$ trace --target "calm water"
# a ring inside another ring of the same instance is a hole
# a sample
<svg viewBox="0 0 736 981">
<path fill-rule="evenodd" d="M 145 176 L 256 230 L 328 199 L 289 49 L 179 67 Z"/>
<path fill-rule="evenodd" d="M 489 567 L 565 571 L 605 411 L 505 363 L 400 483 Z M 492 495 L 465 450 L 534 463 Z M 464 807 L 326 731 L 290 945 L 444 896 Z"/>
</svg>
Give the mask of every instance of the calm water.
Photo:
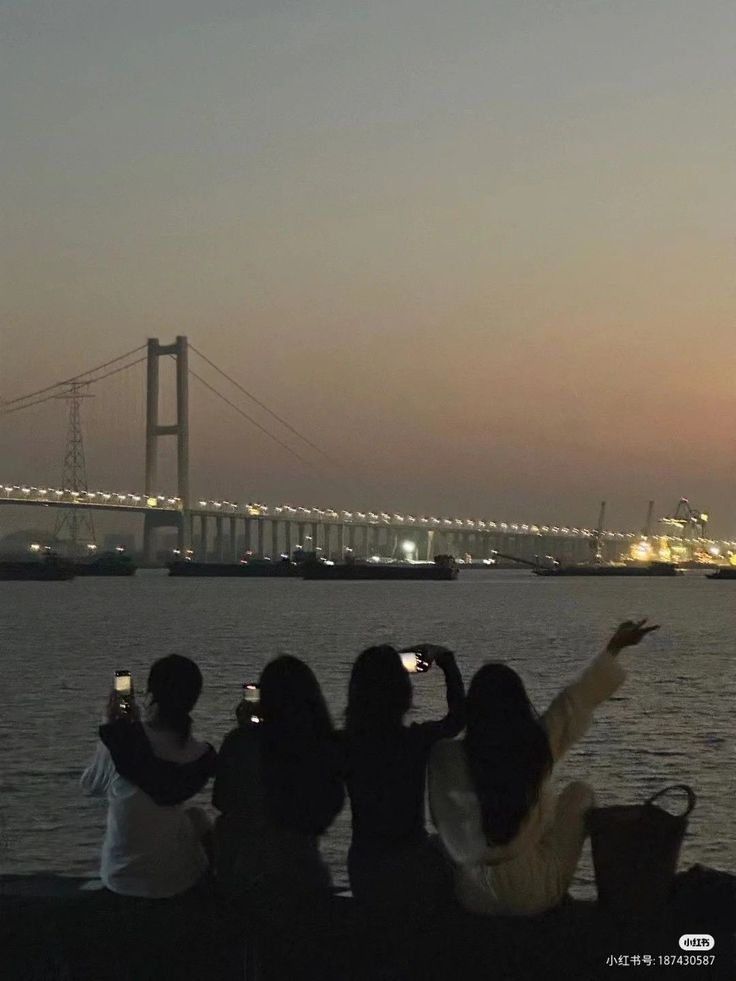
<svg viewBox="0 0 736 981">
<path fill-rule="evenodd" d="M 240 683 L 256 679 L 266 661 L 280 652 L 302 656 L 317 672 L 337 721 L 341 719 L 351 661 L 365 645 L 384 641 L 403 646 L 423 639 L 449 645 L 455 650 L 467 681 L 485 659 L 504 659 L 519 670 L 540 710 L 603 644 L 616 622 L 628 617 L 648 616 L 663 629 L 624 657 L 630 675 L 617 697 L 601 707 L 591 731 L 560 768 L 559 779 L 584 778 L 593 782 L 602 803 L 639 801 L 670 782 L 689 782 L 699 796 L 683 851 L 682 864 L 698 861 L 732 870 L 736 867 L 736 829 L 733 818 L 734 607 L 736 583 L 710 582 L 699 572 L 673 579 L 601 580 L 544 580 L 522 572 L 465 572 L 456 583 L 336 583 L 266 580 L 173 580 L 158 572 L 140 572 L 132 580 L 81 579 L 71 583 L 0 583 L 2 666 L 0 708 L 0 871 L 94 873 L 104 822 L 105 802 L 84 799 L 78 791 L 78 775 L 95 748 L 96 728 L 115 668 L 130 668 L 140 688 L 152 659 L 176 651 L 198 660 L 206 685 L 196 712 L 196 731 L 217 745 L 231 726 Z M 415 683 L 415 718 L 443 714 L 441 674 L 434 669 Z M 348 819 L 344 813 L 324 843 L 339 878 L 347 849 Z M 586 853 L 575 890 L 582 896 L 590 891 L 591 865 Z"/>
</svg>

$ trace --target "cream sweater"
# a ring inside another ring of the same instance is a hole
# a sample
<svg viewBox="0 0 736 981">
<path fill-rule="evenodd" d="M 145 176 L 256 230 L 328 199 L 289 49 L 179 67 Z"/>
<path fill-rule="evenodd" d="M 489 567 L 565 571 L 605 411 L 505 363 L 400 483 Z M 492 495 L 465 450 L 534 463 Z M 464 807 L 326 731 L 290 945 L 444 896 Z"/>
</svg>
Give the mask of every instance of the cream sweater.
<svg viewBox="0 0 736 981">
<path fill-rule="evenodd" d="M 199 880 L 209 865 L 193 821 L 189 818 L 183 805 L 159 806 L 143 791 L 118 774 L 109 751 L 103 743 L 99 741 L 93 760 L 81 776 L 81 788 L 88 795 L 108 798 L 106 830 L 101 853 L 100 878 L 107 888 L 118 894 L 141 897 L 166 898 L 185 892 Z M 208 750 L 208 745 L 191 738 L 182 746 L 172 733 L 145 728 L 156 755 L 160 758 L 178 763 L 192 762 Z"/>
<path fill-rule="evenodd" d="M 535 913 L 547 908 L 560 898 L 556 894 L 559 877 L 558 859 L 545 836 L 554 819 L 556 800 L 549 787 L 549 778 L 542 787 L 537 802 L 528 814 L 515 838 L 504 846 L 488 843 L 483 831 L 480 805 L 474 789 L 461 741 L 445 740 L 436 744 L 430 758 L 428 783 L 431 814 L 446 851 L 456 867 L 456 887 L 459 899 L 465 907 L 479 913 Z M 607 651 L 602 651 L 583 672 L 577 680 L 563 690 L 553 701 L 541 719 L 548 736 L 553 762 L 559 760 L 574 742 L 582 737 L 590 725 L 595 707 L 610 696 L 623 682 L 625 673 L 617 658 Z"/>
</svg>

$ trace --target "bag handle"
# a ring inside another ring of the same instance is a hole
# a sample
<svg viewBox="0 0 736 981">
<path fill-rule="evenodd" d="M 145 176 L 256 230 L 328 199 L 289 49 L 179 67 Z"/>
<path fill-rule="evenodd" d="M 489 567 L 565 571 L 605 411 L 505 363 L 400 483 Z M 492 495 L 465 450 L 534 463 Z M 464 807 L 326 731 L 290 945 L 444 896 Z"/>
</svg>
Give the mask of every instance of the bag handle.
<svg viewBox="0 0 736 981">
<path fill-rule="evenodd" d="M 670 785 L 657 792 L 647 800 L 645 802 L 645 806 L 651 805 L 662 796 L 673 790 L 679 790 L 684 791 L 687 796 L 688 800 L 687 808 L 680 817 L 685 818 L 689 816 L 696 804 L 697 798 L 693 790 L 688 785 L 682 784 Z"/>
</svg>

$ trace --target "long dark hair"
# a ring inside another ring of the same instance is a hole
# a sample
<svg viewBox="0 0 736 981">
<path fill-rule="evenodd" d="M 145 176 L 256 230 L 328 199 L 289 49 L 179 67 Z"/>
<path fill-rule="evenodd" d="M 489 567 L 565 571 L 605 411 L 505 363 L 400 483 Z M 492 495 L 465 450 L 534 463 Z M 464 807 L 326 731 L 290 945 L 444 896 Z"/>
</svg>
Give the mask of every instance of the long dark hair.
<svg viewBox="0 0 736 981">
<path fill-rule="evenodd" d="M 513 669 L 502 663 L 488 663 L 479 670 L 472 680 L 466 698 L 467 729 L 464 739 L 464 748 L 470 772 L 481 807 L 483 830 L 490 841 L 496 844 L 506 844 L 515 837 L 525 816 L 538 800 L 541 784 L 551 770 L 553 762 L 547 735 L 529 699 L 521 679 Z"/>
<path fill-rule="evenodd" d="M 333 724 L 319 684 L 312 670 L 303 661 L 291 656 L 280 656 L 267 665 L 260 677 L 260 711 L 262 722 L 259 727 L 261 750 L 261 778 L 264 790 L 266 811 L 277 825 L 311 834 L 320 834 L 335 816 L 329 807 L 324 812 L 324 798 L 336 767 L 337 749 Z M 338 782 L 338 809 L 342 802 L 342 786 Z"/>
<path fill-rule="evenodd" d="M 191 733 L 192 721 L 189 714 L 198 700 L 202 687 L 202 675 L 197 665 L 189 658 L 176 654 L 172 654 L 156 661 L 150 669 L 147 686 L 152 702 L 157 706 L 158 720 L 178 734 L 185 742 Z"/>
<path fill-rule="evenodd" d="M 319 684 L 312 670 L 300 659 L 286 654 L 273 659 L 264 669 L 259 680 L 260 694 L 260 713 L 264 732 L 271 741 L 283 741 L 298 738 L 324 738 L 334 735 L 332 720 Z"/>
<path fill-rule="evenodd" d="M 349 683 L 348 701 L 345 717 L 348 737 L 363 737 L 400 727 L 404 716 L 412 705 L 412 687 L 409 677 L 395 648 L 388 645 L 369 647 L 359 655 L 353 666 Z"/>
</svg>

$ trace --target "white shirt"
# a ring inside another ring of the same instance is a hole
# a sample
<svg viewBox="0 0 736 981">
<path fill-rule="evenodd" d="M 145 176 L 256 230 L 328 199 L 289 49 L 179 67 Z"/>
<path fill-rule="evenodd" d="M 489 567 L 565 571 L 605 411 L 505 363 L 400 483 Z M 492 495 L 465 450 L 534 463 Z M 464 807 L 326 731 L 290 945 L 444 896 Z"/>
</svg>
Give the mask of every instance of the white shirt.
<svg viewBox="0 0 736 981">
<path fill-rule="evenodd" d="M 82 775 L 80 783 L 84 792 L 93 796 L 108 796 L 107 825 L 101 853 L 100 877 L 104 885 L 113 892 L 123 895 L 154 898 L 168 898 L 184 892 L 194 885 L 207 869 L 209 864 L 193 822 L 182 805 L 159 806 L 144 792 L 118 774 L 109 751 L 103 743 L 99 741 L 94 759 Z M 182 746 L 173 733 L 153 729 L 143 725 L 156 757 L 178 763 L 186 763 L 198 759 L 209 747 L 191 738 Z"/>
<path fill-rule="evenodd" d="M 464 906 L 477 912 L 514 911 L 534 911 L 533 907 L 545 908 L 549 887 L 546 881 L 557 857 L 546 847 L 545 834 L 554 818 L 556 800 L 549 787 L 549 779 L 541 786 L 537 802 L 524 819 L 516 836 L 504 846 L 488 843 L 483 830 L 481 807 L 473 785 L 462 742 L 445 740 L 435 745 L 430 759 L 428 783 L 431 813 L 446 851 L 456 866 L 456 884 L 459 897 Z M 584 671 L 576 681 L 564 689 L 553 701 L 541 720 L 548 737 L 553 763 L 557 761 L 588 730 L 595 707 L 611 695 L 625 679 L 625 673 L 617 658 L 604 650 Z"/>
</svg>

